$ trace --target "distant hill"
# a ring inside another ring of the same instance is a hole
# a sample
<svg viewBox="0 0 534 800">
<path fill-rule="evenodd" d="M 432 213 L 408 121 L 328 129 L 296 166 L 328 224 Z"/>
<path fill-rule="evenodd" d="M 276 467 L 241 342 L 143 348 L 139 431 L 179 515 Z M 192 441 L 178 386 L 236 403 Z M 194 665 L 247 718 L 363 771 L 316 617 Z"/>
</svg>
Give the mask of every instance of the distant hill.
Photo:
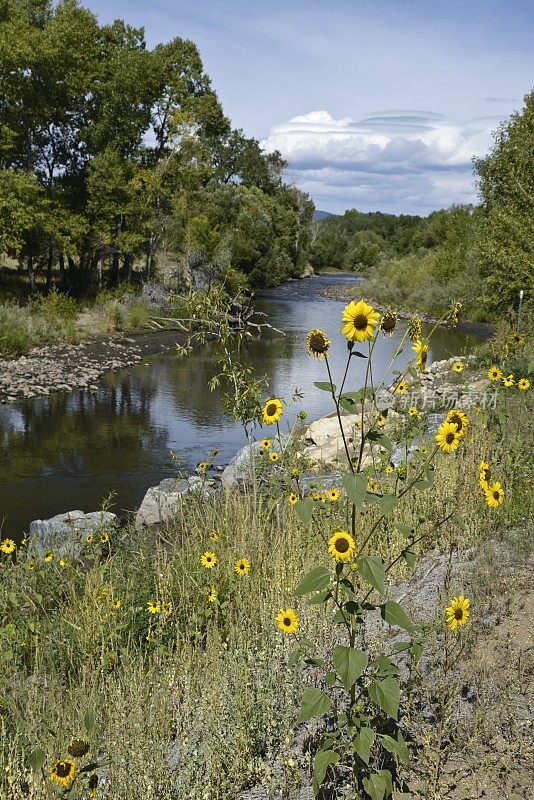
<svg viewBox="0 0 534 800">
<path fill-rule="evenodd" d="M 336 216 L 336 215 L 333 214 L 329 212 L 319 210 L 315 210 L 313 215 L 313 219 L 314 221 L 318 221 L 322 220 Z"/>
</svg>

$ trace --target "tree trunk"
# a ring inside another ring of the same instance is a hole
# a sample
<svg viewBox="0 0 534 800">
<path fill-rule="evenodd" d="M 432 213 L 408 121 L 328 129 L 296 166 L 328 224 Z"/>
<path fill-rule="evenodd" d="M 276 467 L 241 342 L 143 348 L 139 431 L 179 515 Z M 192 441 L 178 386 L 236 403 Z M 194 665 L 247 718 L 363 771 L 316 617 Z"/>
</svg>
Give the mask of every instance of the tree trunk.
<svg viewBox="0 0 534 800">
<path fill-rule="evenodd" d="M 60 275 L 59 278 L 59 282 L 60 290 L 63 291 L 66 289 L 66 280 L 65 261 L 64 254 L 60 252 L 59 257 L 59 271 Z"/>
<path fill-rule="evenodd" d="M 127 280 L 128 283 L 131 283 L 132 276 L 133 256 L 132 254 L 126 254 L 124 258 L 123 273 L 123 278 Z"/>
<path fill-rule="evenodd" d="M 110 279 L 111 285 L 115 286 L 119 285 L 120 276 L 119 273 L 119 253 L 114 251 L 112 258 L 112 262 Z"/>
<path fill-rule="evenodd" d="M 33 267 L 33 255 L 29 253 L 28 258 L 28 273 L 31 291 L 34 292 L 36 289 L 35 275 Z"/>
<path fill-rule="evenodd" d="M 47 293 L 50 292 L 51 287 L 52 283 L 52 278 L 53 256 L 53 249 L 51 245 L 49 245 L 48 250 L 47 266 L 46 289 Z"/>
</svg>

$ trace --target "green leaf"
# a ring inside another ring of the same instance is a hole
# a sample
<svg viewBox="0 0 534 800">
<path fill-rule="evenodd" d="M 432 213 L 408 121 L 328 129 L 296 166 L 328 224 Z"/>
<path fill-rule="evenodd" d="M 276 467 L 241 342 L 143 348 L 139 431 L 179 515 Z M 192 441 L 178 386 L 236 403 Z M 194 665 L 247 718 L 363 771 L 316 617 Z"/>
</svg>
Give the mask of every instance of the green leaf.
<svg viewBox="0 0 534 800">
<path fill-rule="evenodd" d="M 353 747 L 358 756 L 368 765 L 370 758 L 370 753 L 375 737 L 375 733 L 370 727 L 362 727 L 353 740 Z"/>
<path fill-rule="evenodd" d="M 320 716 L 327 712 L 331 707 L 331 699 L 326 693 L 314 688 L 310 688 L 305 691 L 303 695 L 300 713 L 297 719 L 297 723 L 304 722 L 316 716 Z"/>
<path fill-rule="evenodd" d="M 319 389 L 330 393 L 334 393 L 336 390 L 336 386 L 333 384 L 329 382 L 314 382 L 314 386 Z"/>
<path fill-rule="evenodd" d="M 390 600 L 385 603 L 381 608 L 381 614 L 383 619 L 390 625 L 395 625 L 402 628 L 411 634 L 414 633 L 414 627 L 404 610 L 397 602 Z"/>
<path fill-rule="evenodd" d="M 28 763 L 32 770 L 37 771 L 41 770 L 44 765 L 46 761 L 46 755 L 44 751 L 40 750 L 35 750 L 28 756 Z"/>
<path fill-rule="evenodd" d="M 290 656 L 288 662 L 288 667 L 292 667 L 296 665 L 300 659 L 302 654 L 300 649 L 296 649 Z"/>
<path fill-rule="evenodd" d="M 316 754 L 314 761 L 313 778 L 313 786 L 314 792 L 317 796 L 319 788 L 325 779 L 328 768 L 336 765 L 339 760 L 339 755 L 335 752 L 331 750 L 319 750 Z"/>
<path fill-rule="evenodd" d="M 377 430 L 372 430 L 367 433 L 365 438 L 371 441 L 375 441 L 389 453 L 391 454 L 393 450 L 393 443 L 389 437 L 381 431 Z"/>
<path fill-rule="evenodd" d="M 368 663 L 368 654 L 362 651 L 356 650 L 350 647 L 338 645 L 334 648 L 333 655 L 333 662 L 338 673 L 346 690 L 349 691 L 357 679 L 362 675 L 366 668 Z"/>
<path fill-rule="evenodd" d="M 354 413 L 354 408 L 356 404 L 354 401 L 346 398 L 341 398 L 339 402 L 340 407 L 350 413 Z"/>
<path fill-rule="evenodd" d="M 295 593 L 297 596 L 301 596 L 323 590 L 327 587 L 331 579 L 330 573 L 325 567 L 321 566 L 315 568 L 305 575 L 296 588 Z"/>
<path fill-rule="evenodd" d="M 451 521 L 455 523 L 461 530 L 465 531 L 469 530 L 468 529 L 467 525 L 463 517 L 459 514 L 455 514 L 451 517 Z"/>
<path fill-rule="evenodd" d="M 385 777 L 382 773 L 385 771 L 379 771 L 381 772 L 373 773 L 368 777 L 363 777 L 363 785 L 365 790 L 371 799 L 372 800 L 383 800 L 386 793 L 387 785 Z"/>
<path fill-rule="evenodd" d="M 359 560 L 359 572 L 362 578 L 373 586 L 380 594 L 384 594 L 384 583 L 385 571 L 384 564 L 381 558 L 377 556 L 365 556 Z"/>
<path fill-rule="evenodd" d="M 412 550 L 406 548 L 400 553 L 406 562 L 409 567 L 411 568 L 415 565 L 416 561 L 416 553 Z"/>
<path fill-rule="evenodd" d="M 335 672 L 332 671 L 325 674 L 324 679 L 325 683 L 330 686 L 334 685 L 336 681 L 336 677 L 337 677 Z"/>
<path fill-rule="evenodd" d="M 309 525 L 311 521 L 313 515 L 313 511 L 314 507 L 313 500 L 308 498 L 298 501 L 295 505 L 295 509 L 298 515 L 302 521 L 305 525 Z"/>
<path fill-rule="evenodd" d="M 388 735 L 384 735 L 381 737 L 383 746 L 391 753 L 397 756 L 399 760 L 405 763 L 408 763 L 410 759 L 410 755 L 408 749 L 400 731 L 399 731 L 397 740 Z"/>
<path fill-rule="evenodd" d="M 405 537 L 410 538 L 414 535 L 414 527 L 409 525 L 400 523 L 396 523 L 396 527 Z"/>
<path fill-rule="evenodd" d="M 358 351 L 354 351 L 354 349 L 351 353 L 351 357 L 352 356 L 363 358 L 367 358 L 368 356 Z"/>
<path fill-rule="evenodd" d="M 393 718 L 397 719 L 400 700 L 400 686 L 397 680 L 392 677 L 388 677 L 382 680 L 373 680 L 368 687 L 368 694 L 371 700 L 383 710 L 387 714 Z"/>
<path fill-rule="evenodd" d="M 314 595 L 307 600 L 307 605 L 317 605 L 321 604 L 325 602 L 332 597 L 332 590 L 327 590 L 318 593 Z"/>
<path fill-rule="evenodd" d="M 362 472 L 356 474 L 350 473 L 346 473 L 342 479 L 342 484 L 347 496 L 358 511 L 363 504 L 366 495 L 368 478 L 366 474 Z"/>
<path fill-rule="evenodd" d="M 410 649 L 412 645 L 412 641 L 400 641 L 394 643 L 392 648 L 394 652 L 401 652 Z"/>
<path fill-rule="evenodd" d="M 417 491 L 423 491 L 431 487 L 432 485 L 431 481 L 425 480 L 418 480 L 413 483 L 413 488 Z"/>
<path fill-rule="evenodd" d="M 394 495 L 383 495 L 380 505 L 380 513 L 385 516 L 397 506 L 399 501 L 398 497 Z"/>
<path fill-rule="evenodd" d="M 89 710 L 85 712 L 83 719 L 83 723 L 86 731 L 89 734 L 93 733 L 95 726 L 95 718 L 93 712 Z"/>
</svg>

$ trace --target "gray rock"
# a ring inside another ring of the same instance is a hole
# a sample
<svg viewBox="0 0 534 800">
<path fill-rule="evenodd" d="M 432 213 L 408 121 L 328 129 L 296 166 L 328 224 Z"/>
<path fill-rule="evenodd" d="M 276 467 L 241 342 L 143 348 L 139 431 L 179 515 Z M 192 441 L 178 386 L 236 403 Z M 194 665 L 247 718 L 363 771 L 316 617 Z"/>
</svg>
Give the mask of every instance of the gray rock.
<svg viewBox="0 0 534 800">
<path fill-rule="evenodd" d="M 234 456 L 221 474 L 221 482 L 225 489 L 232 489 L 236 487 L 241 483 L 252 483 L 253 475 L 260 473 L 262 450 L 260 442 L 253 442 L 242 447 Z M 277 441 L 273 439 L 272 449 L 280 453 L 280 448 Z"/>
<path fill-rule="evenodd" d="M 215 492 L 213 479 L 193 475 L 186 479 L 166 478 L 156 486 L 148 489 L 136 515 L 136 521 L 138 525 L 148 526 L 165 522 L 173 517 L 181 507 L 183 496 L 189 493 L 202 493 L 206 495 Z"/>
<path fill-rule="evenodd" d="M 46 520 L 35 520 L 30 524 L 29 535 L 29 550 L 39 557 L 49 550 L 54 552 L 56 556 L 75 558 L 79 556 L 81 552 L 88 534 L 115 527 L 118 521 L 115 514 L 101 511 L 86 513 L 79 510 L 73 510 Z"/>
</svg>

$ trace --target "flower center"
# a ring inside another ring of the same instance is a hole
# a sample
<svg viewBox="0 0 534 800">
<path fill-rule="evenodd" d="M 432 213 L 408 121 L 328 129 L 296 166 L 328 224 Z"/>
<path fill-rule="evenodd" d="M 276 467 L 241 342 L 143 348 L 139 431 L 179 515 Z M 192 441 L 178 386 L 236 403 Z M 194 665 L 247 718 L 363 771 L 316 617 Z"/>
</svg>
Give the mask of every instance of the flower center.
<svg viewBox="0 0 534 800">
<path fill-rule="evenodd" d="M 291 620 L 288 616 L 284 617 L 283 624 L 287 627 L 289 627 L 291 624 Z"/>
<path fill-rule="evenodd" d="M 455 434 L 452 432 L 450 432 L 446 434 L 446 442 L 447 444 L 451 444 L 453 443 L 455 439 Z"/>
<path fill-rule="evenodd" d="M 495 500 L 499 500 L 500 498 L 500 494 L 497 490 L 493 492 L 493 496 Z"/>
<path fill-rule="evenodd" d="M 349 549 L 349 544 L 348 540 L 344 538 L 341 538 L 336 541 L 335 546 L 336 550 L 341 553 L 347 552 Z"/>
<path fill-rule="evenodd" d="M 315 351 L 320 353 L 324 352 L 327 348 L 324 338 L 321 334 L 315 334 L 311 336 L 310 345 L 311 349 Z"/>
<path fill-rule="evenodd" d="M 59 761 L 56 766 L 56 772 L 59 777 L 64 778 L 70 775 L 71 771 L 71 767 L 70 763 Z"/>
<path fill-rule="evenodd" d="M 463 617 L 463 612 L 462 608 L 456 608 L 454 612 L 454 616 L 456 620 L 461 620 Z"/>
<path fill-rule="evenodd" d="M 273 416 L 276 414 L 277 408 L 276 404 L 274 403 L 269 403 L 266 409 L 266 414 L 269 416 Z"/>
<path fill-rule="evenodd" d="M 363 314 L 359 314 L 355 316 L 353 323 L 355 330 L 366 330 L 368 323 L 368 318 Z"/>
</svg>

